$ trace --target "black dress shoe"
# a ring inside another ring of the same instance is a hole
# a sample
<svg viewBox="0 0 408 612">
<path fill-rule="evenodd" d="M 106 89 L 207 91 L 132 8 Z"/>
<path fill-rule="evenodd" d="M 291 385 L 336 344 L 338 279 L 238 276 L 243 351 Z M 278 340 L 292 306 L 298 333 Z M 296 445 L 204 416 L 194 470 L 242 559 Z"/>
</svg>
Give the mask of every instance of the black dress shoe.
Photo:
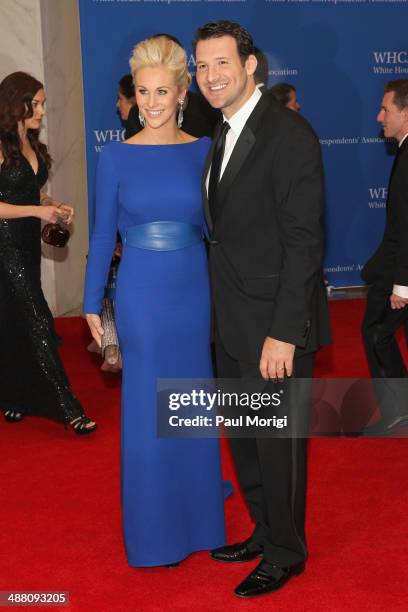
<svg viewBox="0 0 408 612">
<path fill-rule="evenodd" d="M 213 549 L 210 553 L 210 557 L 218 561 L 236 563 L 250 561 L 262 555 L 262 549 L 248 540 L 244 542 Z"/>
<path fill-rule="evenodd" d="M 305 568 L 305 562 L 284 568 L 273 565 L 265 561 L 262 561 L 248 577 L 238 585 L 234 592 L 239 597 L 247 598 L 266 594 L 277 590 L 285 585 L 289 581 L 291 577 L 301 574 Z"/>
<path fill-rule="evenodd" d="M 386 420 L 383 419 L 371 426 L 367 427 L 363 429 L 360 435 L 367 437 L 381 437 L 389 435 L 396 432 L 401 429 L 408 427 L 408 415 L 396 415 Z"/>
</svg>

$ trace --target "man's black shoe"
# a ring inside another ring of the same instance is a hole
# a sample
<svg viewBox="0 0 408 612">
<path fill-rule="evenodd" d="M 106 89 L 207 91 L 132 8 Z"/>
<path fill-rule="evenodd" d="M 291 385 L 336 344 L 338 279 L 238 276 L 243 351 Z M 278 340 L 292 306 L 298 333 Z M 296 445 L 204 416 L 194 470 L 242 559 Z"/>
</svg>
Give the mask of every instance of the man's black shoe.
<svg viewBox="0 0 408 612">
<path fill-rule="evenodd" d="M 265 561 L 261 561 L 254 571 L 250 573 L 248 577 L 238 585 L 234 592 L 237 596 L 245 598 L 258 596 L 275 591 L 282 587 L 289 581 L 291 577 L 301 574 L 305 568 L 305 562 L 284 568 L 273 565 Z"/>
<path fill-rule="evenodd" d="M 397 415 L 393 417 L 388 419 L 387 420 L 383 419 L 371 426 L 367 427 L 363 429 L 360 435 L 366 437 L 381 437 L 389 435 L 395 433 L 399 430 L 408 427 L 408 415 Z"/>
<path fill-rule="evenodd" d="M 254 559 L 257 557 L 262 555 L 262 549 L 247 540 L 247 541 L 218 548 L 210 551 L 210 556 L 217 561 L 236 563 L 249 561 Z"/>
</svg>

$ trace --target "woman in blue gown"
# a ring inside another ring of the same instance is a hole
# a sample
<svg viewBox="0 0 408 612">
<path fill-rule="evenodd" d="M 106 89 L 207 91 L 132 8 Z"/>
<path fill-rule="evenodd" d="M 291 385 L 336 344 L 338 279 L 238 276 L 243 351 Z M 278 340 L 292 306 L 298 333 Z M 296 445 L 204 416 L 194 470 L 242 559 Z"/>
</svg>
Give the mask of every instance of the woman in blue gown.
<svg viewBox="0 0 408 612">
<path fill-rule="evenodd" d="M 157 566 L 177 563 L 193 552 L 221 546 L 225 541 L 222 485 L 219 443 L 216 439 L 161 438 L 157 437 L 156 388 L 157 378 L 207 378 L 212 376 L 209 342 L 210 299 L 205 247 L 202 240 L 201 173 L 210 144 L 209 138 L 194 139 L 180 129 L 183 100 L 191 78 L 188 74 L 184 49 L 165 36 L 145 40 L 134 48 L 131 64 L 143 130 L 123 143 L 113 142 L 102 150 L 97 171 L 96 216 L 88 260 L 84 310 L 94 338 L 100 343 L 102 329 L 98 315 L 118 227 L 123 241 L 123 254 L 117 277 L 116 318 L 123 360 L 121 457 L 121 487 L 124 537 L 129 564 L 133 566 Z"/>
</svg>

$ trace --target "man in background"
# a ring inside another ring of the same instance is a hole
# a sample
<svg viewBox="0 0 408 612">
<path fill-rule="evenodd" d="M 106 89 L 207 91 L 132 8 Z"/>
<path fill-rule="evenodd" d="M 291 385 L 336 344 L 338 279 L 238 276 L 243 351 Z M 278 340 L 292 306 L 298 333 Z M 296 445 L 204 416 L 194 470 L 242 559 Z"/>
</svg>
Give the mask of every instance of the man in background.
<svg viewBox="0 0 408 612">
<path fill-rule="evenodd" d="M 254 77 L 255 83 L 256 85 L 262 93 L 265 93 L 267 90 L 269 75 L 269 68 L 268 59 L 261 49 L 255 47 L 254 52 L 257 61 L 257 65 L 255 70 Z"/>
<path fill-rule="evenodd" d="M 270 88 L 267 92 L 271 97 L 279 103 L 294 111 L 299 112 L 301 108 L 297 96 L 296 88 L 293 85 L 285 83 L 278 83 Z"/>
<path fill-rule="evenodd" d="M 366 310 L 362 328 L 362 333 L 370 371 L 372 378 L 407 378 L 407 369 L 400 352 L 395 336 L 396 331 L 408 321 L 408 132 L 408 79 L 392 80 L 386 85 L 377 121 L 382 124 L 384 137 L 395 139 L 398 143 L 398 150 L 393 164 L 389 181 L 385 229 L 383 238 L 378 248 L 362 270 L 362 277 L 370 286 L 368 293 Z M 365 430 L 367 434 L 386 434 L 408 424 L 408 397 L 405 402 L 389 401 L 381 404 L 382 419 L 379 423 Z"/>
<path fill-rule="evenodd" d="M 118 113 L 123 124 L 126 128 L 126 124 L 130 110 L 136 103 L 134 86 L 133 79 L 131 74 L 125 74 L 119 81 L 118 86 L 117 101 L 116 105 Z"/>
</svg>

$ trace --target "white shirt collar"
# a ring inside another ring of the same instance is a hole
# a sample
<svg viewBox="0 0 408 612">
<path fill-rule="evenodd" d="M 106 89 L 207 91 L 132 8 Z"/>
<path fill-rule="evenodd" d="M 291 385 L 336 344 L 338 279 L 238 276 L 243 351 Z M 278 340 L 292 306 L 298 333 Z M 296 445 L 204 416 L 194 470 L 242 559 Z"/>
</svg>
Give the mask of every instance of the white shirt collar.
<svg viewBox="0 0 408 612">
<path fill-rule="evenodd" d="M 399 147 L 401 147 L 403 143 L 408 137 L 408 133 L 400 140 L 399 145 Z"/>
<path fill-rule="evenodd" d="M 252 112 L 259 100 L 262 96 L 262 92 L 256 87 L 253 93 L 251 96 L 235 114 L 228 119 L 224 115 L 223 117 L 224 121 L 228 121 L 231 129 L 238 138 Z"/>
</svg>

